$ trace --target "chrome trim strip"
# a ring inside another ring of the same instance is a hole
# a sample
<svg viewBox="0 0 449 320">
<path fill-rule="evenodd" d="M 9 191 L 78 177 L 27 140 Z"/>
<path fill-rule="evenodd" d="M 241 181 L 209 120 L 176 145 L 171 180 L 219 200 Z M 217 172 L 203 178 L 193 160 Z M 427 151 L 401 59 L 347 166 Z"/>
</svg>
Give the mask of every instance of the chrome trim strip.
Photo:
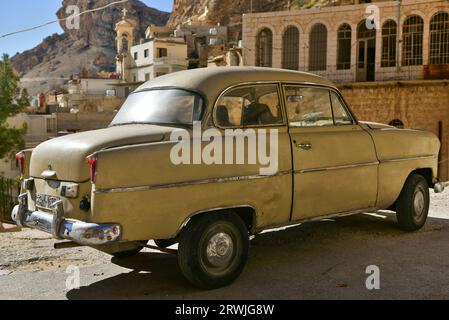
<svg viewBox="0 0 449 320">
<path fill-rule="evenodd" d="M 366 163 L 357 164 L 345 165 L 328 167 L 299 170 L 295 170 L 294 173 L 296 174 L 300 174 L 316 172 L 339 170 L 353 168 L 371 166 L 378 165 L 381 163 L 377 161 L 376 162 L 372 162 Z"/>
<path fill-rule="evenodd" d="M 219 178 L 213 178 L 197 180 L 182 182 L 150 185 L 133 187 L 116 188 L 104 189 L 95 189 L 93 192 L 96 194 L 102 194 L 117 193 L 132 192 L 147 191 L 161 189 L 165 189 L 179 187 L 217 183 L 221 183 L 252 180 L 264 179 L 283 176 L 288 175 L 293 173 L 290 169 L 285 171 L 281 171 L 274 175 L 257 175 L 239 176 Z"/>
<path fill-rule="evenodd" d="M 402 158 L 387 160 L 383 160 L 379 163 L 385 163 L 397 162 L 408 161 L 419 160 L 432 159 L 436 159 L 436 156 L 434 155 L 431 155 L 427 156 L 414 157 L 406 158 Z"/>
</svg>

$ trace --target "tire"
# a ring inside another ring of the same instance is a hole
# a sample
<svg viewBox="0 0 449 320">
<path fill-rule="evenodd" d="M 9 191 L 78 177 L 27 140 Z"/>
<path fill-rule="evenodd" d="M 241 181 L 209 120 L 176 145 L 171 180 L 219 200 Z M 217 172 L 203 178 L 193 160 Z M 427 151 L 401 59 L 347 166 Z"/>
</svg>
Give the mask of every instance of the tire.
<svg viewBox="0 0 449 320">
<path fill-rule="evenodd" d="M 178 251 L 178 262 L 183 275 L 194 285 L 203 289 L 214 289 L 226 286 L 230 284 L 236 280 L 242 272 L 247 262 L 249 249 L 249 234 L 246 226 L 240 217 L 233 213 L 223 214 L 219 213 L 213 214 L 203 215 L 193 219 L 186 227 L 181 235 Z M 214 257 L 211 253 L 215 253 Z"/>
<path fill-rule="evenodd" d="M 165 249 L 175 244 L 176 244 L 176 242 L 169 240 L 154 240 L 155 243 L 157 247 Z"/>
<path fill-rule="evenodd" d="M 423 227 L 427 220 L 430 202 L 429 186 L 425 178 L 420 175 L 413 174 L 408 177 L 405 183 L 404 187 L 397 201 L 396 207 L 397 209 L 397 218 L 399 226 L 402 230 L 409 232 L 417 231 Z"/>
</svg>

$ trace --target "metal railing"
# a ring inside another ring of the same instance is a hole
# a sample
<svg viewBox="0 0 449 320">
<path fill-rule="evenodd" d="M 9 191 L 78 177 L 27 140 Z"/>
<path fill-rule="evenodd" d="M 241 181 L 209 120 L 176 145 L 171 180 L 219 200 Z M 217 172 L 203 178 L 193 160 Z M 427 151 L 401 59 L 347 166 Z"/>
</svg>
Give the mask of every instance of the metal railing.
<svg viewBox="0 0 449 320">
<path fill-rule="evenodd" d="M 17 198 L 20 191 L 20 182 L 15 180 L 0 177 L 0 221 L 7 223 L 12 223 L 11 216 L 11 212 L 13 208 L 17 203 Z"/>
</svg>

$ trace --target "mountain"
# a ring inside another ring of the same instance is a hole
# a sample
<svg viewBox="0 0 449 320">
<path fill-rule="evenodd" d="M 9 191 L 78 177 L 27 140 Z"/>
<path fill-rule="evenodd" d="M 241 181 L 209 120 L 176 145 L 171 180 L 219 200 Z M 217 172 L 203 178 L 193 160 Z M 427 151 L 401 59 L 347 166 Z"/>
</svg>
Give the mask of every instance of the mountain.
<svg viewBox="0 0 449 320">
<path fill-rule="evenodd" d="M 72 75 L 80 73 L 84 67 L 88 70 L 90 76 L 96 76 L 102 71 L 115 71 L 115 55 L 116 51 L 114 26 L 123 16 L 122 10 L 126 7 L 128 18 L 133 19 L 138 23 L 137 38 L 143 38 L 146 29 L 150 24 L 163 25 L 167 23 L 170 14 L 148 7 L 139 0 L 130 0 L 126 3 L 115 5 L 100 11 L 85 14 L 80 17 L 80 28 L 76 30 L 70 30 L 64 21 L 59 22 L 65 33 L 55 34 L 44 39 L 42 43 L 32 49 L 16 55 L 11 59 L 14 66 L 22 78 L 23 85 L 33 94 L 43 91 L 54 90 Z M 117 0 L 63 0 L 61 8 L 56 14 L 59 19 L 63 18 L 70 14 L 66 14 L 66 8 L 70 5 L 75 5 L 79 7 L 81 12 L 90 9 L 102 7 Z"/>
</svg>

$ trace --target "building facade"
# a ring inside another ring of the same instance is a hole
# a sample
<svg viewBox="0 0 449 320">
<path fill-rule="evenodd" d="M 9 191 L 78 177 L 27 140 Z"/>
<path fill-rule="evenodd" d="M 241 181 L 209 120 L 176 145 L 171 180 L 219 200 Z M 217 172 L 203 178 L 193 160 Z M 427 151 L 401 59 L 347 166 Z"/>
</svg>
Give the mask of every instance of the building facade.
<svg viewBox="0 0 449 320">
<path fill-rule="evenodd" d="M 360 1 L 338 1 L 337 5 L 308 9 L 249 14 L 243 16 L 244 65 L 251 65 L 282 68 L 313 72 L 339 82 L 434 79 L 449 78 L 449 1 L 443 0 L 363 1 L 371 3 L 355 4 Z"/>
</svg>

